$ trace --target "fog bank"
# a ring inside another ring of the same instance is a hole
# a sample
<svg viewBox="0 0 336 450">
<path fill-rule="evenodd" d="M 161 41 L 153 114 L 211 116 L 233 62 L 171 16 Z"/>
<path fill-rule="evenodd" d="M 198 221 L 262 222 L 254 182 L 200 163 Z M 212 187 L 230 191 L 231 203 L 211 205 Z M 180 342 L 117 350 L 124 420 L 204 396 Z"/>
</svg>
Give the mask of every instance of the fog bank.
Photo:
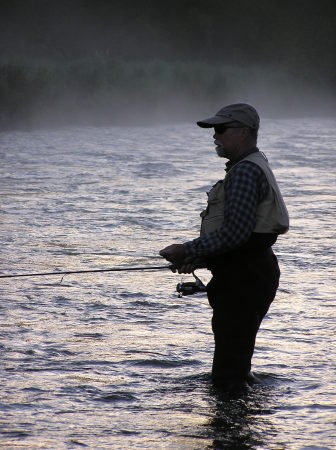
<svg viewBox="0 0 336 450">
<path fill-rule="evenodd" d="M 104 0 L 3 0 L 0 4 L 0 124 L 1 128 L 45 126 L 72 124 L 148 124 L 154 121 L 190 121 L 219 108 L 224 103 L 239 101 L 250 101 L 266 116 L 334 115 L 336 100 L 336 3 L 332 0 L 321 0 L 318 4 L 310 0 L 258 1 L 238 0 L 234 3 L 223 0 L 195 1 L 184 0 L 156 1 Z"/>
</svg>

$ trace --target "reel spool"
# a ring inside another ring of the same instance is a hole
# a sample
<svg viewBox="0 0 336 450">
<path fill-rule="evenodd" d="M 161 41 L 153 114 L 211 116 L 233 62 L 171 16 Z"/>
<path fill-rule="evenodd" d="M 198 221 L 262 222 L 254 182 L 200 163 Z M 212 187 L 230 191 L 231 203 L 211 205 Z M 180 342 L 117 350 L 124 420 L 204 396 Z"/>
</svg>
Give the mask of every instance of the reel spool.
<svg viewBox="0 0 336 450">
<path fill-rule="evenodd" d="M 180 298 L 187 295 L 192 295 L 199 292 L 206 292 L 207 288 L 206 287 L 200 279 L 196 276 L 194 272 L 192 272 L 193 277 L 194 276 L 195 280 L 194 282 L 190 282 L 180 283 L 177 284 L 176 290 L 178 293 L 178 297 Z"/>
</svg>

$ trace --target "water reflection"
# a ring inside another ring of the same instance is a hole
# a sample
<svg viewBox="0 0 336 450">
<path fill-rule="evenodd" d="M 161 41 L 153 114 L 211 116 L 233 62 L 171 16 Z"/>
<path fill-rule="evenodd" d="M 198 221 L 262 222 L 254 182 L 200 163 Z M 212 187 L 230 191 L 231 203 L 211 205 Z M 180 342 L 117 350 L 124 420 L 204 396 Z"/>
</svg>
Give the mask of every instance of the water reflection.
<svg viewBox="0 0 336 450">
<path fill-rule="evenodd" d="M 209 436 L 212 436 L 213 442 L 209 448 L 218 449 L 243 450 L 265 447 L 268 435 L 274 433 L 271 422 L 267 417 L 271 412 L 270 403 L 271 391 L 265 386 L 258 385 L 247 391 L 228 392 L 218 387 L 211 387 L 210 392 L 213 402 L 211 409 L 211 417 L 206 426 Z"/>
</svg>

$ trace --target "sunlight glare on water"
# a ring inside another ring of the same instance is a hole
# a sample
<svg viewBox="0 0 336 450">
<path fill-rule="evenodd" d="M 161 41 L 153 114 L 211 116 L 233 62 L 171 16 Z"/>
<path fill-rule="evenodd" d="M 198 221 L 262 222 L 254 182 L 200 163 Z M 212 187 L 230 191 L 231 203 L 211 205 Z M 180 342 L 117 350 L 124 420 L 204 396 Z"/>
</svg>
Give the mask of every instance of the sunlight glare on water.
<svg viewBox="0 0 336 450">
<path fill-rule="evenodd" d="M 134 448 L 333 449 L 336 441 L 336 397 L 334 388 L 335 322 L 335 154 L 336 140 L 333 120 L 265 120 L 260 133 L 260 149 L 265 152 L 277 177 L 291 216 L 291 231 L 279 239 L 274 249 L 279 258 L 282 276 L 277 297 L 264 321 L 258 336 L 253 369 L 262 382 L 249 392 L 238 397 L 230 396 L 213 388 L 210 381 L 213 341 L 210 323 L 211 311 L 204 294 L 179 299 L 174 290 L 181 277 L 168 271 L 103 273 L 39 278 L 3 279 L 0 284 L 2 322 L 0 348 L 2 354 L 0 440 L 2 448 L 28 449 L 43 448 Z M 105 268 L 117 266 L 165 265 L 157 252 L 169 243 L 186 241 L 198 235 L 200 213 L 206 201 L 206 192 L 223 174 L 223 164 L 215 155 L 211 132 L 186 125 L 141 128 L 91 127 L 0 133 L 1 169 L 1 273 L 21 273 Z M 210 280 L 210 274 L 203 269 L 199 274 L 204 281 Z"/>
</svg>

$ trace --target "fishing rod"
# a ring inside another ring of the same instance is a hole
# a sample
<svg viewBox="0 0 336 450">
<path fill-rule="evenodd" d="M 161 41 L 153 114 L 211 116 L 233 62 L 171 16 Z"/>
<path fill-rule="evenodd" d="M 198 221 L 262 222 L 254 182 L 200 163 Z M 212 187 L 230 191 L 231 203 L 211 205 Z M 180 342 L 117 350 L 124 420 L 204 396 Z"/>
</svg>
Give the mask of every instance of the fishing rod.
<svg viewBox="0 0 336 450">
<path fill-rule="evenodd" d="M 75 274 L 90 273 L 109 272 L 132 271 L 153 271 L 165 269 L 170 269 L 172 265 L 166 265 L 164 266 L 145 266 L 129 267 L 125 266 L 123 267 L 117 267 L 102 269 L 74 270 L 76 271 L 61 271 L 33 273 L 17 274 L 4 274 L 0 275 L 0 278 L 9 278 L 30 277 L 51 276 L 55 276 Z"/>
<path fill-rule="evenodd" d="M 89 269 L 85 270 L 65 271 L 31 273 L 19 274 L 1 274 L 0 278 L 4 279 L 5 278 L 37 277 L 46 276 L 61 276 L 63 281 L 64 276 L 72 274 L 95 273 L 110 272 L 133 271 L 151 271 L 171 269 L 174 267 L 171 265 L 165 265 L 163 266 L 148 266 L 126 267 L 128 266 L 121 267 L 117 267 L 102 269 Z M 206 292 L 206 287 L 193 271 L 192 274 L 196 281 L 194 282 L 178 283 L 176 290 L 180 297 L 188 295 L 192 295 L 198 292 Z"/>
</svg>

